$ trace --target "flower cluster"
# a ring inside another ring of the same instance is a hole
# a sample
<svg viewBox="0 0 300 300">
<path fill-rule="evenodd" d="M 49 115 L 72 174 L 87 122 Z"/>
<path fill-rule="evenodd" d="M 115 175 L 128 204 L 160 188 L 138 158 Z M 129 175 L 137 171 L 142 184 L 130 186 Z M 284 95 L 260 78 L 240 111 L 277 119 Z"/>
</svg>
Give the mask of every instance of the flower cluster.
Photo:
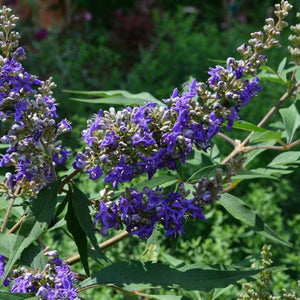
<svg viewBox="0 0 300 300">
<path fill-rule="evenodd" d="M 164 100 L 166 107 L 160 106 L 155 103 L 148 103 L 142 106 L 132 108 L 128 107 L 117 112 L 112 108 L 107 111 L 100 111 L 92 120 L 87 121 L 87 129 L 82 132 L 83 139 L 86 144 L 85 152 L 79 154 L 73 165 L 74 169 L 86 169 L 90 179 L 95 180 L 105 174 L 104 182 L 112 182 L 114 187 L 119 183 L 130 181 L 137 176 L 143 173 L 147 173 L 150 180 L 157 170 L 165 168 L 176 169 L 176 162 L 179 158 L 184 163 L 186 156 L 191 153 L 193 146 L 205 151 L 210 145 L 210 140 L 219 132 L 222 125 L 227 121 L 227 131 L 231 129 L 235 120 L 239 118 L 238 114 L 241 107 L 246 105 L 261 89 L 256 75 L 258 68 L 266 62 L 267 56 L 259 53 L 264 50 L 279 45 L 275 37 L 286 24 L 283 20 L 292 6 L 283 0 L 277 15 L 279 19 L 276 25 L 268 18 L 265 30 L 267 36 L 265 42 L 263 32 L 253 33 L 248 45 L 244 44 L 237 49 L 244 59 L 238 60 L 228 57 L 226 66 L 217 66 L 208 70 L 209 76 L 207 84 L 194 80 L 183 85 L 184 91 L 180 94 L 176 88 L 169 99 Z"/>
<path fill-rule="evenodd" d="M 189 200 L 186 200 L 182 193 L 174 192 L 165 195 L 160 188 L 153 190 L 146 188 L 140 194 L 135 188 L 127 188 L 125 193 L 123 193 L 117 201 L 108 203 L 100 202 L 100 209 L 95 219 L 95 226 L 98 222 L 100 224 L 100 228 L 99 232 L 104 236 L 107 236 L 109 228 L 120 229 L 123 223 L 126 227 L 126 230 L 132 234 L 136 234 L 141 238 L 148 238 L 152 233 L 156 223 L 162 223 L 166 231 L 166 236 L 172 234 L 183 234 L 184 216 L 188 214 L 195 218 L 205 219 L 205 218 L 200 207 L 195 205 L 193 199 Z"/>
<path fill-rule="evenodd" d="M 4 282 L 5 286 L 12 284 L 11 291 L 13 293 L 32 293 L 44 300 L 54 300 L 58 299 L 63 300 L 80 300 L 74 284 L 77 280 L 75 276 L 71 271 L 68 265 L 63 262 L 58 256 L 57 251 L 46 251 L 45 255 L 49 257 L 49 260 L 42 272 L 38 270 L 29 270 L 24 267 L 12 270 Z M 5 264 L 3 259 L 3 255 L 0 255 L 0 278 L 3 278 Z"/>
<path fill-rule="evenodd" d="M 166 236 L 174 234 L 175 235 L 184 233 L 183 228 L 188 215 L 194 219 L 198 218 L 204 220 L 203 207 L 208 204 L 219 199 L 220 194 L 224 192 L 223 185 L 230 182 L 232 177 L 240 170 L 243 169 L 244 158 L 240 157 L 236 160 L 232 160 L 227 163 L 227 170 L 225 174 L 222 169 L 217 169 L 215 178 L 202 178 L 193 185 L 193 192 L 186 189 L 183 183 L 180 184 L 177 192 L 166 193 L 162 189 L 158 188 L 153 190 L 145 187 L 141 193 L 135 188 L 126 188 L 117 201 L 111 201 L 113 192 L 107 187 L 100 192 L 100 198 L 94 207 L 99 210 L 94 220 L 94 225 L 97 231 L 104 236 L 108 236 L 108 230 L 111 228 L 118 230 L 125 226 L 127 231 L 132 234 L 136 234 L 141 238 L 148 238 L 152 233 L 157 224 L 162 224 L 166 232 Z"/>
<path fill-rule="evenodd" d="M 5 154 L 0 154 L 0 167 L 14 167 L 16 171 L 15 174 L 10 173 L 6 173 L 3 183 L 0 183 L 0 191 L 6 194 L 8 198 L 15 197 L 15 191 L 19 195 L 21 194 L 34 195 L 45 185 L 56 178 L 55 166 L 60 163 L 64 163 L 69 155 L 69 151 L 62 147 L 61 141 L 56 138 L 60 135 L 71 130 L 70 123 L 66 120 L 61 121 L 57 125 L 55 120 L 57 117 L 55 100 L 52 95 L 52 90 L 55 86 L 51 79 L 44 81 L 40 81 L 37 77 L 26 72 L 20 61 L 26 58 L 26 53 L 24 47 L 18 47 L 18 43 L 19 35 L 12 30 L 15 22 L 17 18 L 13 15 L 10 16 L 10 9 L 4 6 L 0 13 L 2 24 L 0 24 L 0 47 L 4 55 L 0 57 L 0 120 L 2 123 L 7 122 L 10 127 L 9 131 L 1 137 L 0 141 L 8 146 Z"/>
</svg>

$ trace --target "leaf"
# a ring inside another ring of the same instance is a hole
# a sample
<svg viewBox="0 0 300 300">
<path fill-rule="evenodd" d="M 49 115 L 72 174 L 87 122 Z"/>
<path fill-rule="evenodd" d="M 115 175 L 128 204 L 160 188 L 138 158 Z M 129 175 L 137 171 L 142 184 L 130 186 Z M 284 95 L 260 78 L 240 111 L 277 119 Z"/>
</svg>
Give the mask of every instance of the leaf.
<svg viewBox="0 0 300 300">
<path fill-rule="evenodd" d="M 188 299 L 183 296 L 167 295 L 154 295 L 148 294 L 146 295 L 150 298 L 148 299 L 166 300 L 181 300 Z"/>
<path fill-rule="evenodd" d="M 251 136 L 250 141 L 250 142 L 255 143 L 264 141 L 275 140 L 280 140 L 282 135 L 282 132 L 278 131 L 277 132 L 268 130 L 264 132 L 256 132 Z"/>
<path fill-rule="evenodd" d="M 16 293 L 4 292 L 0 291 L 0 300 L 14 300 L 31 299 L 37 299 L 39 298 L 33 295 L 35 294 L 29 293 Z"/>
<path fill-rule="evenodd" d="M 38 269 L 41 271 L 43 270 L 47 262 L 46 258 L 44 254 L 44 249 L 41 249 L 37 246 L 32 244 L 27 248 L 23 251 L 19 261 L 18 262 L 19 264 L 28 266 L 29 267 L 36 270 Z"/>
<path fill-rule="evenodd" d="M 270 81 L 274 82 L 279 83 L 285 86 L 286 85 L 285 81 L 276 74 L 271 74 L 264 71 L 261 72 L 257 75 L 260 81 Z"/>
<path fill-rule="evenodd" d="M 10 254 L 9 259 L 7 263 L 5 273 L 3 278 L 7 278 L 6 277 L 13 266 L 24 250 L 34 241 L 40 237 L 42 233 L 46 231 L 53 217 L 55 212 L 55 208 L 57 201 L 57 194 L 61 184 L 60 180 L 50 184 L 44 188 L 40 191 L 36 198 L 34 198 L 32 204 L 31 209 L 27 216 L 24 220 L 22 224 L 17 237 Z"/>
<path fill-rule="evenodd" d="M 123 262 L 118 262 L 104 268 L 85 280 L 80 284 L 80 288 L 88 287 L 97 284 L 112 284 L 116 285 L 131 284 L 136 284 L 136 289 L 140 289 L 152 287 L 173 288 L 181 288 L 188 291 L 195 290 L 209 291 L 214 288 L 222 288 L 235 283 L 243 278 L 247 279 L 261 271 L 261 270 L 222 271 L 216 270 L 205 270 L 200 268 L 196 265 L 191 266 L 187 266 L 181 269 L 176 269 L 164 264 L 147 262 L 143 263 L 139 261 L 121 261 Z"/>
<path fill-rule="evenodd" d="M 97 252 L 101 255 L 103 260 L 107 262 L 108 260 L 104 255 L 100 249 L 94 232 L 88 205 L 89 204 L 89 200 L 88 199 L 82 191 L 77 188 L 74 184 L 72 184 L 73 190 L 72 204 L 74 212 L 74 214 L 80 226 L 84 232 L 91 242 Z"/>
<path fill-rule="evenodd" d="M 150 237 L 147 239 L 147 243 L 146 248 L 142 254 L 141 257 L 142 260 L 145 261 L 157 262 L 159 253 L 160 251 L 160 246 L 158 236 L 159 238 L 159 229 L 156 227 Z"/>
<path fill-rule="evenodd" d="M 245 167 L 247 165 L 253 160 L 260 154 L 266 151 L 266 149 L 258 149 L 254 150 L 246 154 L 246 157 L 247 159 L 245 163 Z M 277 143 L 275 142 L 277 141 L 267 141 L 265 142 L 264 142 L 260 144 L 257 145 L 259 145 L 272 146 Z"/>
<path fill-rule="evenodd" d="M 9 146 L 9 144 L 0 144 L 0 149 L 7 149 Z"/>
<path fill-rule="evenodd" d="M 65 207 L 68 202 L 68 201 L 67 197 L 64 197 L 64 198 L 59 205 L 55 215 L 54 219 L 57 219 L 58 217 L 63 211 Z"/>
<path fill-rule="evenodd" d="M 16 235 L 12 234 L 6 235 L 8 234 L 0 234 L 0 254 L 2 254 L 7 257 L 9 257 L 10 253 L 11 253 L 12 249 L 17 237 Z"/>
<path fill-rule="evenodd" d="M 268 66 L 267 65 L 264 65 L 260 66 L 260 69 L 268 72 L 273 74 L 277 74 L 275 70 L 274 70 Z"/>
<path fill-rule="evenodd" d="M 267 130 L 263 128 L 257 126 L 249 122 L 244 121 L 240 121 L 238 122 L 234 122 L 233 127 L 234 128 L 243 130 L 247 131 L 262 132 L 266 132 Z"/>
<path fill-rule="evenodd" d="M 154 97 L 149 93 L 145 92 L 134 94 L 129 92 L 125 90 L 99 91 L 75 91 L 65 90 L 64 92 L 88 96 L 97 97 L 102 97 L 100 98 L 92 99 L 88 99 L 70 98 L 70 100 L 78 101 L 82 102 L 98 104 L 107 104 L 116 105 L 116 104 L 125 106 L 132 105 L 143 105 L 147 102 L 155 102 L 162 106 L 167 106 L 163 102 L 159 100 Z"/>
<path fill-rule="evenodd" d="M 217 165 L 213 165 L 207 166 L 203 168 L 202 168 L 194 173 L 187 181 L 187 182 L 191 182 L 192 181 L 197 180 L 204 177 L 212 177 L 216 175 L 218 169 L 226 170 L 226 165 L 218 164 Z"/>
<path fill-rule="evenodd" d="M 286 64 L 287 58 L 285 57 L 280 63 L 277 70 L 278 75 L 282 78 L 285 83 L 286 81 L 286 75 L 284 71 L 284 69 Z"/>
<path fill-rule="evenodd" d="M 165 188 L 172 185 L 177 183 L 178 182 L 178 178 L 175 177 L 170 175 L 157 175 L 159 176 L 155 176 L 150 180 L 144 180 L 135 185 L 134 187 L 138 189 L 139 192 L 143 192 L 142 191 L 144 187 L 148 187 L 151 189 L 153 189 L 157 187 Z"/>
<path fill-rule="evenodd" d="M 88 251 L 86 234 L 85 233 L 81 227 L 76 217 L 72 203 L 73 197 L 73 192 L 69 191 L 66 197 L 68 204 L 68 209 L 65 218 L 67 225 L 68 230 L 72 235 L 76 244 L 81 260 L 82 264 L 87 275 L 88 276 L 90 276 L 89 270 L 88 259 Z"/>
<path fill-rule="evenodd" d="M 296 130 L 300 125 L 300 116 L 295 105 L 293 103 L 290 107 L 281 109 L 279 111 L 282 117 L 285 129 L 287 133 L 287 144 L 291 143 L 295 132 Z"/>
<path fill-rule="evenodd" d="M 221 196 L 221 199 L 217 202 L 225 208 L 234 218 L 239 220 L 247 225 L 252 227 L 253 230 L 265 237 L 273 241 L 274 243 L 283 245 L 288 247 L 292 247 L 292 244 L 286 241 L 282 238 L 266 224 L 262 220 L 257 213 L 253 211 L 240 199 L 230 194 L 226 193 Z"/>
<path fill-rule="evenodd" d="M 235 176 L 232 178 L 235 180 L 246 180 L 251 179 L 262 178 L 277 179 L 277 178 L 268 174 L 261 173 L 255 172 L 252 171 L 254 170 L 248 171 L 250 170 L 245 170 L 240 172 Z"/>
<path fill-rule="evenodd" d="M 293 164 L 299 164 L 300 162 L 300 151 L 287 151 L 289 152 L 284 152 L 276 156 L 268 165 L 268 167 L 274 167 L 278 168 L 283 167 L 288 167 L 288 165 Z"/>
</svg>

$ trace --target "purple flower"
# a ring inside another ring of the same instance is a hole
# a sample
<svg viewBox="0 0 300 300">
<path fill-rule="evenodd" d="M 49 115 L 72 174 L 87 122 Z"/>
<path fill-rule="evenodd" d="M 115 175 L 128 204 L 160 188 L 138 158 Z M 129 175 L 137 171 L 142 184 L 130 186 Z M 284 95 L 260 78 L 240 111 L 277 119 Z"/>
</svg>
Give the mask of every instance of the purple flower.
<svg viewBox="0 0 300 300">
<path fill-rule="evenodd" d="M 8 167 L 11 163 L 10 157 L 9 154 L 0 154 L 1 159 L 0 160 L 0 167 Z"/>
<path fill-rule="evenodd" d="M 74 169 L 83 169 L 87 164 L 85 155 L 83 153 L 79 153 L 77 157 L 76 156 L 76 161 L 72 164 Z"/>
<path fill-rule="evenodd" d="M 229 132 L 231 130 L 235 120 L 238 118 L 238 114 L 239 110 L 238 106 L 236 106 L 232 108 L 231 113 L 228 118 L 227 131 Z"/>
<path fill-rule="evenodd" d="M 63 120 L 57 124 L 58 130 L 59 135 L 61 133 L 63 133 L 68 132 L 72 130 L 72 127 L 70 126 L 71 122 L 65 119 Z"/>
<path fill-rule="evenodd" d="M 144 146 L 156 145 L 156 142 L 153 137 L 153 133 L 142 132 L 138 131 L 132 138 L 132 145 L 134 146 L 138 146 L 136 145 L 142 144 Z"/>
<path fill-rule="evenodd" d="M 15 120 L 16 122 L 20 121 L 21 118 L 24 111 L 27 111 L 28 107 L 27 109 L 27 101 L 23 101 L 25 102 L 18 102 L 15 106 L 16 111 L 15 112 Z"/>
<path fill-rule="evenodd" d="M 6 262 L 5 264 L 5 259 L 3 255 L 0 255 L 0 277 L 2 280 L 4 273 L 5 275 L 5 266 Z"/>
<path fill-rule="evenodd" d="M 236 79 L 240 79 L 242 77 L 244 69 L 246 68 L 244 67 L 239 67 L 233 72 L 236 78 Z"/>
<path fill-rule="evenodd" d="M 13 53 L 12 55 L 18 60 L 22 60 L 26 59 L 26 54 L 25 47 L 18 47 Z"/>
<path fill-rule="evenodd" d="M 242 102 L 241 106 L 243 106 L 247 105 L 252 98 L 258 94 L 256 93 L 262 89 L 263 88 L 259 86 L 259 81 L 258 77 L 256 77 L 246 84 L 244 90 L 240 91 L 239 94 L 240 98 Z"/>
<path fill-rule="evenodd" d="M 87 173 L 91 174 L 89 176 L 90 179 L 95 180 L 101 177 L 103 173 L 100 167 L 99 166 L 98 164 L 97 166 L 96 166 L 93 168 L 86 171 L 86 173 Z"/>
<path fill-rule="evenodd" d="M 208 78 L 208 81 L 210 85 L 215 85 L 217 81 L 218 82 L 221 78 L 221 71 L 224 71 L 224 68 L 223 67 L 218 65 L 218 66 L 215 67 L 217 68 L 209 68 L 208 74 L 212 76 Z"/>
<path fill-rule="evenodd" d="M 118 138 L 115 134 L 114 131 L 109 132 L 111 133 L 106 133 L 104 138 L 100 146 L 100 148 L 107 147 L 112 146 L 110 147 L 115 147 L 117 146 L 117 142 Z"/>
</svg>

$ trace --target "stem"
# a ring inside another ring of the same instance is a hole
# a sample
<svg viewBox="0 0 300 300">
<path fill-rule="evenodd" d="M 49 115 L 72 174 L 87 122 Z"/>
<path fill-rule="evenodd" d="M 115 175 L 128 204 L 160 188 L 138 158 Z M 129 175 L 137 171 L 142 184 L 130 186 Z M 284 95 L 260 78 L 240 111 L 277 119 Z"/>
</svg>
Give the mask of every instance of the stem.
<svg viewBox="0 0 300 300">
<path fill-rule="evenodd" d="M 65 190 L 63 189 L 65 184 L 66 184 L 81 171 L 83 169 L 78 169 L 74 171 L 63 180 L 60 188 L 58 192 L 60 194 Z"/>
<path fill-rule="evenodd" d="M 6 225 L 8 221 L 9 215 L 13 206 L 15 200 L 14 196 L 11 200 L 6 213 L 5 216 L 3 223 L 1 227 L 1 232 L 2 234 L 5 230 Z"/>
<path fill-rule="evenodd" d="M 7 233 L 8 234 L 15 233 L 20 227 L 26 216 L 25 214 Z"/>
<path fill-rule="evenodd" d="M 263 127 L 268 121 L 288 98 L 295 91 L 300 87 L 300 82 L 297 82 L 293 88 L 289 90 L 288 90 L 283 94 L 279 100 L 269 111 L 258 124 L 257 126 L 259 127 Z M 251 137 L 254 133 L 253 130 L 245 139 L 241 144 L 238 144 L 235 148 L 221 163 L 224 164 L 226 163 L 238 153 L 244 150 L 245 146 L 249 142 Z"/>
<path fill-rule="evenodd" d="M 106 284 L 105 286 L 116 290 L 122 292 L 123 294 L 130 295 L 136 295 L 145 297 L 145 299 L 149 299 L 149 295 L 142 293 L 138 291 L 127 291 L 121 288 L 114 285 L 108 285 Z M 97 287 L 105 285 L 103 284 L 95 284 L 90 286 L 89 286 L 78 289 L 78 293 L 79 293 L 88 289 Z"/>
<path fill-rule="evenodd" d="M 10 213 L 13 207 L 14 203 L 15 200 L 18 195 L 19 191 L 20 191 L 21 187 L 22 186 L 18 185 L 12 197 L 6 213 L 4 219 L 3 223 L 1 227 L 1 232 L 2 234 L 5 230 L 5 228 L 7 224 Z"/>
<path fill-rule="evenodd" d="M 99 243 L 99 247 L 102 251 L 103 250 L 126 238 L 131 235 L 129 233 L 125 231 L 100 244 Z M 67 265 L 72 265 L 80 261 L 81 260 L 80 255 L 76 255 L 70 258 L 66 259 L 66 262 L 69 264 Z"/>
<path fill-rule="evenodd" d="M 220 132 L 218 132 L 217 135 L 219 136 L 223 139 L 228 142 L 235 147 L 237 146 L 237 144 L 234 140 Z"/>
<path fill-rule="evenodd" d="M 248 147 L 242 152 L 247 153 L 257 149 L 269 149 L 274 150 L 285 151 L 289 150 L 294 147 L 300 144 L 300 140 L 298 140 L 290 144 L 283 146 L 278 146 L 256 145 L 257 146 Z"/>
</svg>

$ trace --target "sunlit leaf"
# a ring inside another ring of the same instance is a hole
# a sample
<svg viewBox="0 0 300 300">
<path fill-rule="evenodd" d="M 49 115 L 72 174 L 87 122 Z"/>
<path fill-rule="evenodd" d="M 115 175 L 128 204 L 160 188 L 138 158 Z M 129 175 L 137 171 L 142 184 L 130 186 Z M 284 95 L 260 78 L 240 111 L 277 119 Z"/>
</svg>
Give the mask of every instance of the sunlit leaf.
<svg viewBox="0 0 300 300">
<path fill-rule="evenodd" d="M 252 228 L 253 230 L 277 244 L 280 244 L 285 246 L 292 247 L 292 244 L 286 241 L 282 238 L 266 224 L 263 221 L 258 214 L 249 207 L 240 199 L 230 194 L 226 193 L 221 196 L 221 198 L 217 203 L 223 206 L 234 218 L 239 220 Z"/>
<path fill-rule="evenodd" d="M 222 288 L 234 283 L 244 278 L 247 279 L 261 271 L 259 270 L 232 270 L 228 271 L 210 270 L 205 270 L 198 267 L 197 264 L 190 266 L 186 266 L 180 269 L 176 269 L 164 264 L 135 261 L 129 261 L 131 260 L 114 263 L 102 269 L 90 277 L 83 281 L 80 285 L 81 288 L 99 284 L 113 284 L 121 287 L 124 284 L 135 284 L 136 289 L 152 288 L 156 287 L 171 288 L 181 288 L 188 291 L 195 290 L 208 291 L 214 288 Z"/>
<path fill-rule="evenodd" d="M 300 125 L 300 116 L 295 105 L 293 103 L 290 107 L 281 109 L 279 111 L 282 117 L 285 129 L 287 133 L 287 142 L 288 144 L 292 142 L 294 134 L 296 130 Z"/>
<path fill-rule="evenodd" d="M 22 224 L 6 265 L 5 272 L 3 278 L 5 278 L 17 260 L 21 255 L 24 250 L 34 241 L 38 239 L 47 229 L 51 221 L 54 216 L 56 203 L 57 203 L 57 196 L 61 183 L 59 180 L 50 184 L 41 190 L 36 198 L 34 198 L 31 207 L 30 211 L 27 216 L 24 220 Z"/>
</svg>

